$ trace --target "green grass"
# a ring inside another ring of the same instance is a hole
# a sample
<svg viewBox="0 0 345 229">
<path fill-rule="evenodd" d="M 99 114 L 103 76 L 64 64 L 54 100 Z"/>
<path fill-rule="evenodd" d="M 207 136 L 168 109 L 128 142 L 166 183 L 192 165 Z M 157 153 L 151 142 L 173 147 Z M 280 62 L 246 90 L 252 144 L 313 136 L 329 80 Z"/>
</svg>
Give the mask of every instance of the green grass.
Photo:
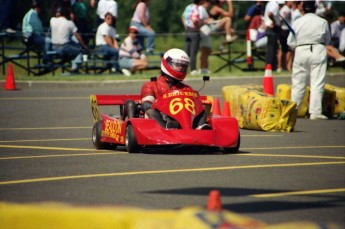
<svg viewBox="0 0 345 229">
<path fill-rule="evenodd" d="M 51 73 L 40 76 L 27 75 L 26 71 L 14 65 L 15 80 L 26 80 L 49 81 L 104 81 L 109 80 L 148 79 L 153 76 L 157 76 L 159 74 L 159 70 L 152 70 L 134 74 L 130 77 L 118 74 L 110 74 L 108 71 L 101 74 L 88 74 L 70 75 L 68 76 L 61 73 L 61 70 L 57 70 L 54 75 Z M 225 76 L 263 76 L 263 71 L 247 72 L 241 70 L 234 67 L 233 66 L 230 72 L 228 67 L 226 67 L 218 73 L 213 72 L 226 63 L 217 57 L 213 56 L 209 56 L 209 68 L 211 72 L 210 76 L 224 77 Z M 184 48 L 184 38 L 182 34 L 178 34 L 173 36 L 157 35 L 155 43 L 156 43 L 156 51 L 161 51 L 163 52 L 171 48 Z M 240 58 L 246 60 L 245 50 L 246 52 L 246 42 L 242 39 L 237 39 L 231 46 L 232 54 L 232 58 L 236 57 L 239 54 L 236 52 L 244 52 L 244 55 Z M 213 50 L 217 50 L 222 41 L 222 37 L 216 36 L 213 39 Z M 6 45 L 10 46 L 23 47 L 19 40 L 13 40 L 11 41 L 6 41 Z M 340 67 L 332 67 L 328 69 L 328 73 L 340 73 L 344 72 L 344 69 Z M 261 69 L 265 69 L 265 63 L 258 60 L 255 63 L 255 67 Z M 160 58 L 157 56 L 148 56 L 149 61 L 159 62 Z M 11 51 L 6 50 L 6 55 L 15 54 L 19 52 L 12 50 Z M 276 73 L 275 71 L 274 75 L 289 75 L 292 74 L 288 72 Z M 236 64 L 242 68 L 246 68 L 248 64 L 244 63 Z M 0 79 L 4 80 L 6 76 L 6 71 L 5 75 L 1 75 Z M 31 65 L 34 66 L 36 60 L 31 60 Z M 18 62 L 20 62 L 25 65 L 25 59 Z M 200 52 L 198 55 L 198 63 L 199 61 Z M 8 62 L 5 67 L 8 68 Z M 188 76 L 188 78 L 193 78 L 192 76 Z M 198 78 L 198 76 L 194 76 L 194 78 Z"/>
</svg>

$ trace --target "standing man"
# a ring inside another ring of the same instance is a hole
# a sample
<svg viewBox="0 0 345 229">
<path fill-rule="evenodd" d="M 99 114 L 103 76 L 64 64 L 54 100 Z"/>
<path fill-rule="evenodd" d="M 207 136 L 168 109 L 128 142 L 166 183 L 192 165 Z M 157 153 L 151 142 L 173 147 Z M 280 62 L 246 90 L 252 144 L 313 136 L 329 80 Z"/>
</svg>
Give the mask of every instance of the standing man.
<svg viewBox="0 0 345 229">
<path fill-rule="evenodd" d="M 197 66 L 197 55 L 199 47 L 200 39 L 200 29 L 202 25 L 202 22 L 200 18 L 199 9 L 199 5 L 203 4 L 204 0 L 193 0 L 193 3 L 188 5 L 185 9 L 183 13 L 181 18 L 185 31 L 185 50 L 187 54 L 190 58 L 190 65 L 191 75 L 198 75 Z"/>
<path fill-rule="evenodd" d="M 310 84 L 311 90 L 309 108 L 310 118 L 311 120 L 324 119 L 328 118 L 322 114 L 322 100 L 326 75 L 327 61 L 327 53 L 325 45 L 329 45 L 331 41 L 331 37 L 328 22 L 315 14 L 316 6 L 314 1 L 303 1 L 303 7 L 304 15 L 293 23 L 293 29 L 295 33 L 295 37 L 291 32 L 288 38 L 288 45 L 293 48 L 295 47 L 295 56 L 293 64 L 292 77 L 292 93 L 291 97 L 292 101 L 296 102 L 298 107 L 300 107 L 302 99 L 305 93 L 305 89 L 308 81 L 308 77 L 310 77 Z"/>
<path fill-rule="evenodd" d="M 266 26 L 266 34 L 268 39 L 266 53 L 266 64 L 271 64 L 273 70 L 277 70 L 277 60 L 278 42 L 281 26 L 281 21 L 279 15 L 279 11 L 281 7 L 285 4 L 285 1 L 280 0 L 276 1 L 277 0 L 272 0 L 267 3 L 265 10 L 264 18 Z"/>
</svg>

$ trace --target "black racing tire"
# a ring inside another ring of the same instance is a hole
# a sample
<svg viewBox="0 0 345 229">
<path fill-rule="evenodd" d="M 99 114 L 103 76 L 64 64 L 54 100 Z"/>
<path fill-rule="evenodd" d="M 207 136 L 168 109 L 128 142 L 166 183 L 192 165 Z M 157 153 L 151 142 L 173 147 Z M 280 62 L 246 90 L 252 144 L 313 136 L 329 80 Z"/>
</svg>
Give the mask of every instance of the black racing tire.
<svg viewBox="0 0 345 229">
<path fill-rule="evenodd" d="M 239 151 L 241 140 L 240 134 L 239 132 L 237 144 L 235 147 L 224 148 L 223 151 L 226 153 L 238 153 Z"/>
<path fill-rule="evenodd" d="M 126 148 L 129 153 L 139 153 L 140 151 L 140 147 L 137 141 L 134 131 L 133 127 L 130 123 L 126 128 L 126 133 L 125 142 Z"/>
<path fill-rule="evenodd" d="M 96 149 L 106 149 L 108 145 L 107 143 L 101 142 L 102 125 L 102 121 L 97 121 L 94 125 L 92 131 L 92 140 L 93 144 Z"/>
</svg>

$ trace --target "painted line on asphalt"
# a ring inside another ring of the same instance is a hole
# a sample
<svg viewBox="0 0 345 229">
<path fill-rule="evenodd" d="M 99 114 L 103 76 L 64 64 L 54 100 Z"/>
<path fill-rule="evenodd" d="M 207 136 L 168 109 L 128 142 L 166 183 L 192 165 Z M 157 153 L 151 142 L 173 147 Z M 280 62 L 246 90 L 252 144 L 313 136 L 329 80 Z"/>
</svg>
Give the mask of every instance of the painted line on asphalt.
<svg viewBox="0 0 345 229">
<path fill-rule="evenodd" d="M 288 154 L 290 155 L 282 154 L 261 154 L 252 153 L 248 154 L 236 154 L 242 156 L 265 157 L 283 157 L 300 158 L 307 158 L 330 159 L 344 160 L 345 158 L 345 157 L 339 156 L 328 156 L 310 155 L 298 155 L 292 154 L 294 155 Z"/>
<path fill-rule="evenodd" d="M 103 152 L 106 150 L 98 150 L 98 152 L 97 153 L 93 153 L 75 154 L 65 154 L 49 155 L 31 156 L 24 156 L 6 157 L 0 157 L 0 160 L 6 160 L 25 159 L 31 159 L 44 158 L 63 157 L 70 157 L 87 156 L 91 156 L 110 155 L 115 155 L 124 154 L 128 154 L 127 152 L 113 151 Z"/>
<path fill-rule="evenodd" d="M 0 131 L 7 130 L 5 131 L 9 131 L 26 130 L 58 130 L 75 129 L 92 129 L 92 126 L 87 126 L 89 127 L 41 127 L 29 128 L 31 127 L 25 128 L 0 128 Z"/>
<path fill-rule="evenodd" d="M 77 100 L 82 99 L 89 99 L 89 97 L 17 97 L 15 98 L 0 98 L 0 100 L 70 100 L 79 99 Z"/>
<path fill-rule="evenodd" d="M 0 141 L 0 143 L 8 143 L 25 142 L 47 142 L 64 141 L 76 141 L 89 140 L 89 142 L 91 138 L 70 138 L 66 139 L 45 139 L 29 140 L 8 140 Z"/>
<path fill-rule="evenodd" d="M 345 146 L 339 145 L 341 146 L 294 146 L 276 147 L 265 147 L 247 148 L 240 148 L 240 151 L 251 150 L 267 150 L 284 149 L 307 149 L 324 148 L 345 148 Z"/>
<path fill-rule="evenodd" d="M 7 185 L 22 184 L 42 182 L 47 182 L 67 180 L 78 179 L 96 178 L 107 177 L 131 176 L 144 175 L 167 174 L 180 173 L 203 172 L 220 171 L 242 169 L 247 169 L 270 168 L 296 167 L 309 166 L 335 165 L 345 164 L 345 162 L 314 162 L 312 163 L 299 163 L 277 164 L 255 165 L 233 166 L 214 167 L 202 168 L 173 169 L 169 170 L 158 170 L 142 171 L 120 172 L 114 173 L 92 174 L 78 175 L 64 176 L 54 177 L 38 178 L 18 180 L 0 181 L 0 186 Z"/>
<path fill-rule="evenodd" d="M 23 149 L 31 149 L 46 150 L 50 150 L 67 151 L 92 151 L 96 152 L 100 150 L 95 149 L 83 148 L 69 148 L 55 147 L 51 147 L 33 146 L 28 146 L 10 145 L 0 145 L 0 148 L 6 148 Z"/>
<path fill-rule="evenodd" d="M 282 197 L 286 196 L 305 195 L 313 195 L 329 193 L 345 192 L 345 188 L 339 188 L 335 189 L 330 189 L 312 190 L 299 191 L 281 192 L 276 193 L 258 194 L 250 195 L 251 197 L 262 198 L 267 198 Z"/>
</svg>

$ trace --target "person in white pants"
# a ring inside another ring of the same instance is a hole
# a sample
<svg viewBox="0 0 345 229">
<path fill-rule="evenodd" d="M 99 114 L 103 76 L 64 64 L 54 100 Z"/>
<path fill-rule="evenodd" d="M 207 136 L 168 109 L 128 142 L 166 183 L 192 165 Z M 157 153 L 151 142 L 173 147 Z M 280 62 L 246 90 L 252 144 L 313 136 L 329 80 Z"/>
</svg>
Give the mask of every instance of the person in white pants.
<svg viewBox="0 0 345 229">
<path fill-rule="evenodd" d="M 310 90 L 311 90 L 309 106 L 310 120 L 324 119 L 328 118 L 322 114 L 322 99 L 324 91 L 327 63 L 327 56 L 326 45 L 329 45 L 331 41 L 331 37 L 327 21 L 316 15 L 315 12 L 316 8 L 315 1 L 303 1 L 303 7 L 304 15 L 295 21 L 292 27 L 293 32 L 290 32 L 288 39 L 288 44 L 291 48 L 295 48 L 295 55 L 292 72 L 292 89 L 291 100 L 295 102 L 299 108 L 300 107 L 306 88 L 309 76 L 310 78 Z"/>
</svg>

